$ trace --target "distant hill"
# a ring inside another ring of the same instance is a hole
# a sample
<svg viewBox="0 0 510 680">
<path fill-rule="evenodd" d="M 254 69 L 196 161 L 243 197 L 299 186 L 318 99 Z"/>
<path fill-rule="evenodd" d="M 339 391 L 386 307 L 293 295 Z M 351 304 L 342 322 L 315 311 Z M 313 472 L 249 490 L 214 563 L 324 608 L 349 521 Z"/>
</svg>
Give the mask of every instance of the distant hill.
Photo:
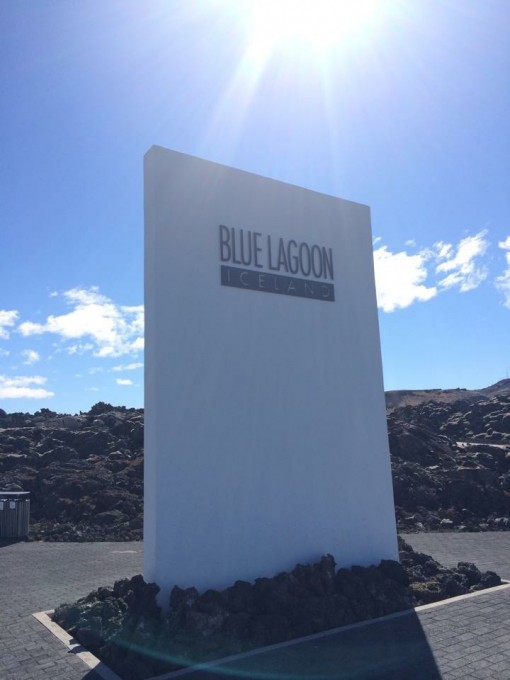
<svg viewBox="0 0 510 680">
<path fill-rule="evenodd" d="M 475 390 L 468 390 L 464 388 L 446 389 L 408 390 L 399 390 L 387 391 L 385 394 L 387 410 L 391 412 L 392 410 L 406 406 L 416 406 L 424 403 L 430 401 L 445 403 L 453 403 L 459 401 L 463 401 L 467 403 L 471 403 L 498 396 L 506 396 L 510 395 L 510 379 L 504 379 L 488 387 Z"/>
</svg>

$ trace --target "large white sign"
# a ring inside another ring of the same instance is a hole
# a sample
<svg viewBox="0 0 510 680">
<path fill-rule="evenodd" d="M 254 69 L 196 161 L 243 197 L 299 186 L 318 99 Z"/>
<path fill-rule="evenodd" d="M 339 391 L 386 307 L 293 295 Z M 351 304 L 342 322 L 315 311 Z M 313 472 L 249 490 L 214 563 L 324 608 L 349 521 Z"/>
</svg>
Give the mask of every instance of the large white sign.
<svg viewBox="0 0 510 680">
<path fill-rule="evenodd" d="M 383 558 L 396 559 L 398 554 L 385 412 L 374 280 L 369 208 L 155 146 L 145 156 L 145 520 L 144 529 L 145 579 L 159 583 L 165 596 L 172 587 L 223 588 L 236 581 L 272 575 L 330 552 L 341 566 L 373 564 Z"/>
</svg>

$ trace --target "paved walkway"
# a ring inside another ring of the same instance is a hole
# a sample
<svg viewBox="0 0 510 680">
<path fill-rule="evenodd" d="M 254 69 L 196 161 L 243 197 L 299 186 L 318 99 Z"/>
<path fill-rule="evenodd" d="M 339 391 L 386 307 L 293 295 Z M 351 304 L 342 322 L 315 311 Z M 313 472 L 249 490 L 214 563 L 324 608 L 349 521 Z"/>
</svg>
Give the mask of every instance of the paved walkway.
<svg viewBox="0 0 510 680">
<path fill-rule="evenodd" d="M 367 680 L 384 680 L 485 679 L 510 680 L 510 588 L 364 626 L 246 658 L 222 668 L 231 677 L 297 678 Z M 33 612 L 50 609 L 65 601 L 73 601 L 101 585 L 109 585 L 119 578 L 131 576 L 141 571 L 142 544 L 138 543 L 90 543 L 86 544 L 20 543 L 0 546 L 0 680 L 99 680 L 78 658 L 31 616 Z M 445 564 L 454 564 L 460 560 L 474 561 L 481 569 L 493 569 L 510 580 L 510 532 L 478 534 L 423 534 L 404 536 L 416 549 L 427 552 Z M 191 680 L 205 677 L 219 680 L 220 676 L 195 672 L 186 676 Z"/>
<path fill-rule="evenodd" d="M 64 602 L 72 602 L 102 585 L 109 585 L 119 578 L 128 577 L 141 572 L 142 543 L 129 543 L 45 543 L 15 543 L 0 547 L 0 680 L 98 680 L 97 675 L 89 672 L 84 664 L 38 622 L 30 615 L 35 612 L 52 609 Z"/>
</svg>

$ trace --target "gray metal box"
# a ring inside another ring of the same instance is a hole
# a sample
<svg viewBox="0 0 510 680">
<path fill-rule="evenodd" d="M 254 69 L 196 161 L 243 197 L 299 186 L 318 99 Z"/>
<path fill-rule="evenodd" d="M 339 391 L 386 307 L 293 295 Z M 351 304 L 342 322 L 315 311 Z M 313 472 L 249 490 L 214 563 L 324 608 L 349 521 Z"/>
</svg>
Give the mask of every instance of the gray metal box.
<svg viewBox="0 0 510 680">
<path fill-rule="evenodd" d="M 18 492 L 0 491 L 0 539 L 11 538 L 27 538 L 29 529 L 30 501 L 30 492 Z"/>
</svg>

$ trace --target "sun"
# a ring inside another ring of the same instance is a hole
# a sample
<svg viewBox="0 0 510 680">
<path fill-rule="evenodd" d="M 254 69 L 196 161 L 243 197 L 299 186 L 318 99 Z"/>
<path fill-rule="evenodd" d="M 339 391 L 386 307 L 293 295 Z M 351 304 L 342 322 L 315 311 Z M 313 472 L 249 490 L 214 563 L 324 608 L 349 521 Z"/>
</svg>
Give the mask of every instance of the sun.
<svg viewBox="0 0 510 680">
<path fill-rule="evenodd" d="M 381 0 L 255 0 L 250 5 L 251 34 L 249 52 L 254 60 L 266 60 L 274 51 L 306 50 L 324 53 L 337 47 L 368 30 L 378 10 Z"/>
<path fill-rule="evenodd" d="M 328 127 L 335 128 L 334 93 L 340 78 L 349 78 L 351 61 L 369 63 L 377 53 L 385 26 L 390 25 L 405 0 L 204 0 L 212 7 L 226 38 L 235 36 L 239 48 L 231 75 L 211 115 L 206 140 L 214 140 L 223 121 L 228 118 L 230 131 L 228 142 L 233 149 L 243 133 L 245 122 L 258 101 L 264 101 L 263 87 L 274 88 L 266 91 L 283 97 L 300 92 L 313 92 L 311 101 L 321 103 L 328 116 Z M 306 115 L 306 106 L 301 106 L 300 115 Z"/>
</svg>

